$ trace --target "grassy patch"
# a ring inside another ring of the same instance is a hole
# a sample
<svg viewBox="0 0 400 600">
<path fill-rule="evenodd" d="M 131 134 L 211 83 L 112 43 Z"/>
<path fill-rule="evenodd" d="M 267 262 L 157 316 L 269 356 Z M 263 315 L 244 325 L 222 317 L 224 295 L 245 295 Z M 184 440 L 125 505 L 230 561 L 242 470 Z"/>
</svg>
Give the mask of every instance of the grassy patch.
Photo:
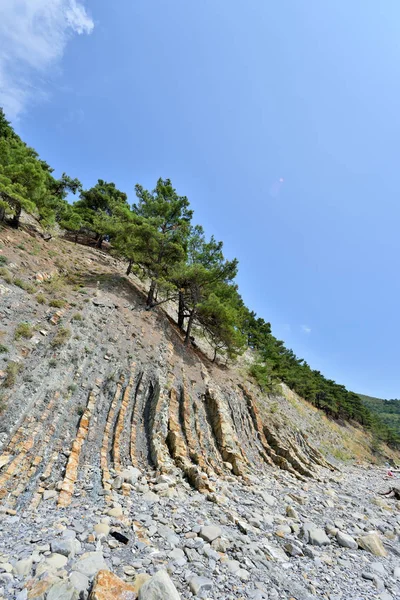
<svg viewBox="0 0 400 600">
<path fill-rule="evenodd" d="M 66 301 L 61 299 L 53 299 L 49 302 L 49 306 L 52 307 L 58 308 L 62 308 L 66 305 Z"/>
<path fill-rule="evenodd" d="M 35 293 L 36 289 L 36 287 L 28 282 L 26 282 L 19 278 L 15 278 L 13 281 L 14 285 L 28 292 L 29 293 Z"/>
<path fill-rule="evenodd" d="M 32 326 L 28 323 L 25 322 L 23 323 L 18 324 L 14 334 L 14 339 L 17 340 L 21 338 L 21 337 L 24 338 L 28 339 L 32 337 L 33 333 Z"/>
<path fill-rule="evenodd" d="M 6 257 L 2 255 L 0 255 L 0 267 L 1 265 L 5 265 L 9 262 L 8 261 L 7 257 Z"/>
<path fill-rule="evenodd" d="M 40 304 L 45 304 L 46 302 L 46 297 L 42 294 L 37 294 L 36 297 L 36 301 Z"/>
<path fill-rule="evenodd" d="M 65 327 L 60 327 L 52 341 L 51 344 L 54 347 L 58 347 L 63 345 L 68 341 L 71 336 L 71 330 Z"/>
<path fill-rule="evenodd" d="M 11 273 L 5 268 L 4 267 L 0 267 L 0 276 L 6 283 L 11 284 L 13 280 Z"/>
<path fill-rule="evenodd" d="M 18 374 L 21 370 L 23 366 L 19 363 L 12 361 L 11 361 L 7 364 L 6 369 L 6 377 L 4 381 L 4 386 L 9 388 L 14 386 Z"/>
<path fill-rule="evenodd" d="M 83 319 L 82 315 L 79 313 L 75 313 L 72 317 L 73 320 L 78 321 L 82 321 Z"/>
<path fill-rule="evenodd" d="M 0 354 L 8 353 L 9 351 L 8 347 L 2 344 L 0 344 Z"/>
</svg>

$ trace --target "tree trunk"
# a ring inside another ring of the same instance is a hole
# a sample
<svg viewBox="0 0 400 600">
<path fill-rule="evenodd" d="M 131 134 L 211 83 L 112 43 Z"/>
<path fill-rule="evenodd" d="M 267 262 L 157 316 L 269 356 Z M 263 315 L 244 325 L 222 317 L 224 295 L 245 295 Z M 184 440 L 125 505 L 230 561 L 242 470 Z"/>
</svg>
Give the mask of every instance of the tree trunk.
<svg viewBox="0 0 400 600">
<path fill-rule="evenodd" d="M 99 235 L 96 242 L 96 247 L 100 249 L 102 248 L 103 236 L 104 235 L 99 234 Z"/>
<path fill-rule="evenodd" d="M 126 275 L 129 276 L 131 272 L 132 268 L 132 261 L 130 258 L 126 272 Z"/>
<path fill-rule="evenodd" d="M 17 229 L 18 229 L 21 212 L 21 205 L 19 204 L 17 204 L 15 208 L 15 212 L 11 221 L 11 226 Z"/>
<path fill-rule="evenodd" d="M 178 326 L 182 331 L 184 328 L 184 323 L 185 315 L 184 313 L 185 309 L 184 296 L 183 291 L 179 290 L 179 294 L 178 315 Z"/>
<path fill-rule="evenodd" d="M 0 222 L 4 221 L 5 217 L 5 208 L 1 206 L 0 207 Z"/>
<path fill-rule="evenodd" d="M 196 316 L 196 311 L 197 310 L 193 309 L 190 314 L 189 317 L 186 334 L 185 339 L 185 345 L 188 346 L 190 342 L 190 337 L 191 331 L 195 316 Z"/>
<path fill-rule="evenodd" d="M 214 348 L 214 354 L 212 362 L 215 363 L 217 356 L 217 348 Z"/>
<path fill-rule="evenodd" d="M 149 308 L 152 307 L 152 306 L 154 302 L 154 297 L 156 286 L 156 281 L 152 279 L 148 294 L 146 302 L 146 306 Z"/>
<path fill-rule="evenodd" d="M 75 236 L 75 244 L 77 244 L 78 240 L 78 233 L 76 233 Z"/>
</svg>

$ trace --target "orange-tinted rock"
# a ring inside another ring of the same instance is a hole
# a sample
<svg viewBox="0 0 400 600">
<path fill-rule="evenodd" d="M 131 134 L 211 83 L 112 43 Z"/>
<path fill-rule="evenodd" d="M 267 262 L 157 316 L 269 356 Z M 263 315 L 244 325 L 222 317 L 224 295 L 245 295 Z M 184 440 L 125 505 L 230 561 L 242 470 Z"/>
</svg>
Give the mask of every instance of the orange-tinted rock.
<svg viewBox="0 0 400 600">
<path fill-rule="evenodd" d="M 102 570 L 97 575 L 94 582 L 91 594 L 90 595 L 89 600 L 137 600 L 137 593 L 134 586 L 126 583 L 110 571 Z"/>
</svg>

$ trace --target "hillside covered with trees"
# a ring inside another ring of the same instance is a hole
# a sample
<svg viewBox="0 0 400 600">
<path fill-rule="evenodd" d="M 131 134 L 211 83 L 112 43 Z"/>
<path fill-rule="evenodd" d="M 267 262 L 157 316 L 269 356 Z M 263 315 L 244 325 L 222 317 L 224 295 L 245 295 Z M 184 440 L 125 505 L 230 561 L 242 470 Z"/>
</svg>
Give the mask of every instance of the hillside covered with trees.
<svg viewBox="0 0 400 600">
<path fill-rule="evenodd" d="M 83 233 L 100 249 L 107 241 L 111 252 L 126 262 L 126 274 L 134 273 L 148 284 L 146 306 L 148 310 L 167 301 L 175 301 L 178 308 L 177 324 L 182 331 L 185 344 L 190 345 L 197 331 L 208 340 L 214 351 L 214 362 L 220 354 L 232 359 L 250 348 L 256 356 L 249 373 L 264 392 L 272 393 L 280 380 L 333 419 L 354 420 L 374 432 L 376 438 L 395 446 L 400 444 L 399 430 L 395 431 L 384 415 L 382 419 L 371 412 L 369 404 L 343 386 L 325 377 L 273 336 L 270 324 L 245 305 L 235 282 L 239 261 L 225 257 L 222 242 L 207 236 L 201 225 L 195 223 L 188 198 L 178 194 L 169 179 L 159 179 L 151 191 L 135 185 L 135 202 L 131 203 L 126 193 L 118 189 L 115 184 L 101 179 L 90 189 L 84 190 L 79 180 L 64 174 L 59 178 L 54 177 L 52 168 L 21 140 L 0 110 L 0 220 L 18 229 L 22 210 L 34 215 L 50 238 L 56 226 L 66 230 L 76 243 Z M 69 202 L 72 194 L 75 202 Z"/>
</svg>

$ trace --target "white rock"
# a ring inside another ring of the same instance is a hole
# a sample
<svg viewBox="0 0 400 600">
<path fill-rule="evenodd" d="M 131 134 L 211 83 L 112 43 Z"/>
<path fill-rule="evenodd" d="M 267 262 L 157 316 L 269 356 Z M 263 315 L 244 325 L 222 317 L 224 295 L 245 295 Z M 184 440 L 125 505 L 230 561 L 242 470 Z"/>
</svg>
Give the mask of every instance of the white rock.
<svg viewBox="0 0 400 600">
<path fill-rule="evenodd" d="M 357 543 L 353 537 L 341 531 L 337 531 L 336 535 L 336 539 L 339 545 L 343 547 L 352 549 L 356 549 L 358 548 L 358 544 Z"/>
<path fill-rule="evenodd" d="M 180 600 L 180 596 L 177 591 L 173 583 L 165 570 L 160 570 L 148 581 L 143 584 L 139 592 L 138 600 Z"/>
<path fill-rule="evenodd" d="M 13 569 L 15 574 L 19 576 L 25 576 L 29 575 L 33 565 L 33 561 L 32 557 L 28 557 L 30 558 L 20 560 L 15 564 Z"/>
<path fill-rule="evenodd" d="M 192 593 L 196 596 L 203 594 L 203 592 L 211 590 L 213 585 L 212 581 L 204 577 L 200 576 L 196 576 L 189 580 L 189 586 Z"/>
<path fill-rule="evenodd" d="M 210 525 L 208 526 L 204 526 L 201 528 L 200 535 L 205 541 L 210 542 L 214 541 L 216 539 L 222 535 L 222 531 L 220 527 L 214 525 Z"/>
<path fill-rule="evenodd" d="M 72 568 L 73 570 L 83 574 L 90 578 L 94 577 L 98 571 L 108 569 L 107 565 L 104 560 L 102 552 L 87 552 L 80 557 L 74 564 Z"/>
</svg>

